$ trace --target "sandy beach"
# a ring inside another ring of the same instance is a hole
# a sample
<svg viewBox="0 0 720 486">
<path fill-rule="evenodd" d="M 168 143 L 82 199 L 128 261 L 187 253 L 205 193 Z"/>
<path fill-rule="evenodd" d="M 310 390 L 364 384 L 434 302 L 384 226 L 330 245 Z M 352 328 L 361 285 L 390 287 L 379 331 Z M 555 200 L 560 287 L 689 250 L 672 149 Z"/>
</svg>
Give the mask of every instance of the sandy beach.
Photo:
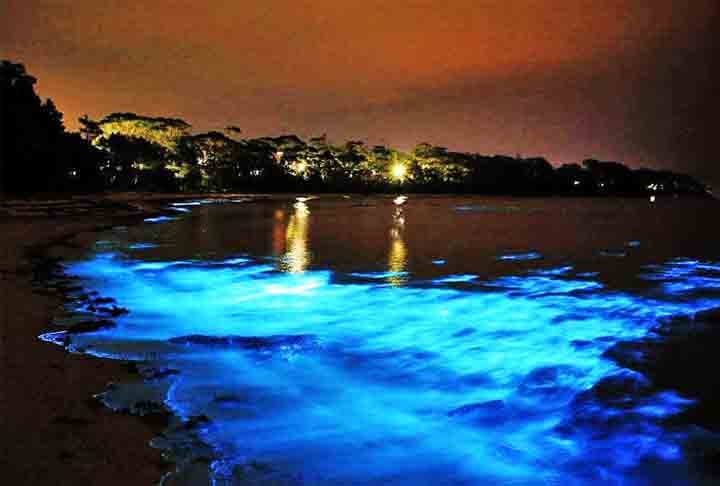
<svg viewBox="0 0 720 486">
<path fill-rule="evenodd" d="M 37 336 L 47 330 L 53 314 L 62 304 L 62 294 L 33 282 L 36 266 L 49 253 L 57 256 L 83 250 L 84 245 L 92 243 L 94 231 L 117 224 L 131 224 L 154 212 L 158 201 L 169 197 L 147 198 L 136 195 L 118 195 L 111 198 L 101 197 L 76 199 L 69 201 L 2 201 L 0 220 L 2 243 L 0 254 L 0 362 L 2 381 L 0 392 L 0 436 L 2 440 L 0 459 L 5 484 L 19 485 L 136 484 L 155 484 L 170 467 L 161 457 L 160 451 L 148 447 L 149 440 L 163 429 L 165 419 L 156 417 L 144 419 L 112 412 L 94 399 L 93 395 L 102 392 L 109 383 L 133 379 L 132 372 L 125 363 L 69 353 L 60 347 L 39 340 Z"/>
<path fill-rule="evenodd" d="M 0 199 L 0 375 L 2 382 L 0 389 L 0 465 L 5 483 L 16 485 L 70 485 L 85 484 L 128 485 L 156 484 L 172 468 L 148 442 L 166 427 L 166 416 L 139 417 L 112 412 L 92 397 L 104 391 L 109 383 L 130 381 L 138 377 L 127 363 L 69 353 L 61 347 L 39 340 L 38 336 L 49 329 L 52 317 L 62 306 L 62 292 L 35 281 L 38 266 L 54 258 L 65 258 L 81 252 L 95 241 L 96 232 L 113 226 L 134 224 L 149 216 L 160 214 L 167 201 L 203 198 L 240 198 L 248 194 L 177 194 L 117 193 L 110 195 L 75 196 L 71 198 Z M 265 195 L 251 195 L 255 198 L 272 197 Z"/>
</svg>

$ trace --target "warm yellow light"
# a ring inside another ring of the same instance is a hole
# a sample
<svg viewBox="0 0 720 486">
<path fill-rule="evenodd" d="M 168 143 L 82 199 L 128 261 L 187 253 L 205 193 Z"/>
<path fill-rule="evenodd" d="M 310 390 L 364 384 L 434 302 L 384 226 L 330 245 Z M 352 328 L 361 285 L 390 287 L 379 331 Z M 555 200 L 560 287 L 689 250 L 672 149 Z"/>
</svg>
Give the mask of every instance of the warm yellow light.
<svg viewBox="0 0 720 486">
<path fill-rule="evenodd" d="M 390 246 L 390 251 L 388 255 L 388 269 L 389 275 L 387 279 L 388 283 L 393 286 L 400 286 L 405 284 L 407 280 L 407 276 L 405 274 L 408 255 L 408 252 L 403 239 L 402 228 L 404 221 L 400 213 L 396 213 L 395 223 L 390 232 L 391 239 Z"/>
<path fill-rule="evenodd" d="M 398 163 L 392 166 L 391 170 L 391 174 L 394 179 L 403 180 L 406 175 L 407 170 L 405 166 L 405 165 Z"/>
<path fill-rule="evenodd" d="M 295 212 L 290 216 L 286 231 L 286 252 L 280 262 L 280 270 L 291 273 L 301 273 L 306 270 L 310 262 L 310 252 L 308 248 L 308 219 L 310 212 L 307 205 L 303 202 L 297 202 L 294 204 Z"/>
<path fill-rule="evenodd" d="M 403 196 L 397 196 L 397 197 L 393 199 L 394 204 L 398 206 L 401 206 L 406 203 L 407 199 L 408 199 L 407 196 L 401 195 Z"/>
</svg>

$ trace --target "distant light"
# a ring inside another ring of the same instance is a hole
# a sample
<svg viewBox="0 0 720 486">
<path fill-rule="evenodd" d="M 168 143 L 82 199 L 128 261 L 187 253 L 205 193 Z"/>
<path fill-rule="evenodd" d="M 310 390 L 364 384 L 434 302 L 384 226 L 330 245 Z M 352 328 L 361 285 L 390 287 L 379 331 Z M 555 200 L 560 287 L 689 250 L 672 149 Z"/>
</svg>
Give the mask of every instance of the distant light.
<svg viewBox="0 0 720 486">
<path fill-rule="evenodd" d="M 403 164 L 399 163 L 397 163 L 392 166 L 391 171 L 391 175 L 394 179 L 402 181 L 405 177 L 407 172 L 407 168 Z"/>
<path fill-rule="evenodd" d="M 574 180 L 573 183 L 574 186 L 576 186 L 580 185 L 580 181 L 578 180 Z"/>
<path fill-rule="evenodd" d="M 295 209 L 297 214 L 300 215 L 305 215 L 309 213 L 309 209 L 306 203 L 304 202 L 296 202 L 293 206 Z"/>
<path fill-rule="evenodd" d="M 406 203 L 407 199 L 408 199 L 407 196 L 399 196 L 393 199 L 394 204 L 400 206 Z"/>
<path fill-rule="evenodd" d="M 653 203 L 656 201 L 656 197 L 655 195 L 651 195 L 650 198 L 650 202 Z"/>
</svg>

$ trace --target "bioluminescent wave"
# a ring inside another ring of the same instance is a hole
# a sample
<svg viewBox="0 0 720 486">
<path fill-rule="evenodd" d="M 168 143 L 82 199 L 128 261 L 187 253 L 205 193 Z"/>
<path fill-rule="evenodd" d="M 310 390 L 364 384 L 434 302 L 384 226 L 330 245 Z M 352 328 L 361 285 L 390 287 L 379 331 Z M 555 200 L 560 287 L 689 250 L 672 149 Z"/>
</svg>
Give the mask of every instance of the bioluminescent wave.
<svg viewBox="0 0 720 486">
<path fill-rule="evenodd" d="M 152 217 L 146 218 L 145 217 L 144 222 L 149 223 L 161 223 L 171 221 L 175 219 L 175 218 L 167 216 L 158 216 L 156 217 Z"/>
<path fill-rule="evenodd" d="M 709 396 L 696 379 L 686 386 L 664 378 L 641 354 L 645 349 L 675 370 L 674 347 L 654 345 L 670 335 L 682 349 L 694 349 L 694 342 L 668 332 L 668 325 L 720 305 L 720 265 L 710 239 L 685 258 L 676 258 L 691 240 L 666 228 L 685 224 L 684 212 L 660 214 L 645 206 L 622 202 L 494 201 L 405 197 L 350 200 L 322 196 L 234 205 L 212 200 L 173 203 L 173 217 L 162 216 L 104 234 L 87 259 L 67 265 L 67 272 L 78 276 L 86 289 L 114 299 L 85 298 L 73 305 L 78 319 L 94 316 L 82 329 L 49 333 L 43 339 L 103 357 L 142 361 L 149 371 L 148 383 L 117 386 L 102 396 L 110 406 L 148 413 L 160 402 L 188 424 L 156 441 L 181 462 L 198 460 L 215 485 L 274 484 L 366 485 L 706 484 L 694 478 L 695 444 L 707 439 L 708 431 L 678 419 L 698 407 L 692 398 Z M 694 331 L 699 320 L 685 319 L 678 332 Z"/>
<path fill-rule="evenodd" d="M 683 466 L 682 444 L 688 432 L 663 427 L 662 420 L 684 409 L 691 402 L 670 390 L 643 392 L 615 407 L 589 393 L 597 383 L 622 383 L 624 390 L 645 390 L 646 379 L 602 357 L 615 342 L 640 338 L 665 317 L 691 314 L 720 303 L 718 294 L 693 296 L 695 291 L 720 286 L 719 265 L 682 259 L 648 269 L 644 277 L 657 286 L 643 296 L 606 288 L 587 273 L 577 274 L 571 265 L 488 280 L 476 275 L 456 275 L 398 286 L 405 251 L 391 246 L 388 273 L 340 275 L 328 270 L 306 270 L 306 247 L 289 243 L 288 257 L 278 263 L 244 258 L 216 261 L 140 261 L 118 252 L 103 252 L 67 268 L 91 288 L 113 297 L 132 312 L 117 319 L 117 328 L 71 336 L 70 347 L 104 356 L 151 360 L 156 367 L 174 369 L 164 401 L 179 417 L 207 416 L 200 428 L 200 438 L 214 450 L 210 469 L 215 484 L 654 484 L 650 471 Z M 301 217 L 291 221 L 291 229 L 304 241 L 307 229 Z"/>
</svg>

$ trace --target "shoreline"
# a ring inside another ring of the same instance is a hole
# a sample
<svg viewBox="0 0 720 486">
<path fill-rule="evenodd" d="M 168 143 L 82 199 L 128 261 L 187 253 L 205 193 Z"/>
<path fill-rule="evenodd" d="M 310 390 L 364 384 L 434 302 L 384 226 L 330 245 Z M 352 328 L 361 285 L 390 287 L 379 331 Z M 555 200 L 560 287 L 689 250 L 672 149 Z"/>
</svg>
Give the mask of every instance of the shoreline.
<svg viewBox="0 0 720 486">
<path fill-rule="evenodd" d="M 196 195 L 164 195 L 147 199 L 140 195 L 125 194 L 122 198 L 101 199 L 102 214 L 86 213 L 56 217 L 0 217 L 0 230 L 4 234 L 0 265 L 0 350 L 3 384 L 0 394 L 1 434 L 4 439 L 0 461 L 11 484 L 77 484 L 83 480 L 91 484 L 177 484 L 188 478 L 204 480 L 201 469 L 185 468 L 194 464 L 163 459 L 164 450 L 151 447 L 150 440 L 159 436 L 172 424 L 170 414 L 133 415 L 108 408 L 92 396 L 107 391 L 109 382 L 134 382 L 143 378 L 130 362 L 97 358 L 83 354 L 72 354 L 61 347 L 38 339 L 39 335 L 50 330 L 53 316 L 72 291 L 65 287 L 67 282 L 54 283 L 43 280 L 43 270 L 52 269 L 56 258 L 77 256 L 95 242 L 98 232 L 116 226 L 140 223 L 145 217 L 170 213 L 162 208 L 169 202 L 200 198 Z M 687 382 L 682 374 L 697 375 L 708 360 L 698 358 L 685 367 L 676 356 L 705 356 L 698 352 L 711 352 L 701 343 L 683 341 L 687 329 L 655 328 L 667 339 L 657 342 L 648 338 L 621 343 L 609 350 L 606 357 L 625 367 L 648 374 L 666 386 L 703 397 L 701 409 L 692 408 L 670 420 L 673 424 L 718 425 L 718 414 L 714 411 L 713 384 Z M 717 443 L 708 436 L 692 439 L 692 460 L 700 480 L 717 477 Z M 259 199 L 287 199 L 291 195 L 233 194 L 207 196 L 202 199 L 227 199 L 253 197 Z M 718 322 L 717 309 L 691 322 L 696 337 L 698 322 Z M 638 350 L 651 351 L 652 361 L 639 362 L 632 360 Z M 596 384 L 591 393 L 602 399 L 602 394 L 613 382 Z M 717 341 L 718 335 L 711 325 L 703 334 L 705 339 Z"/>
<path fill-rule="evenodd" d="M 49 329 L 54 315 L 63 304 L 63 290 L 38 284 L 35 278 L 39 267 L 57 258 L 84 251 L 100 231 L 116 225 L 136 223 L 149 216 L 161 213 L 160 200 L 149 201 L 140 197 L 123 201 L 112 198 L 96 200 L 96 207 L 73 213 L 52 217 L 35 215 L 0 218 L 3 241 L 0 256 L 0 363 L 3 382 L 0 393 L 2 450 L 0 461 L 7 484 L 50 485 L 105 484 L 110 485 L 157 484 L 165 473 L 171 470 L 172 464 L 162 458 L 162 451 L 151 447 L 148 443 L 167 427 L 167 418 L 156 416 L 139 417 L 113 411 L 93 397 L 107 389 L 108 383 L 137 380 L 138 375 L 125 362 L 102 359 L 82 354 L 72 354 L 63 348 L 40 340 L 38 336 Z"/>
<path fill-rule="evenodd" d="M 0 465 L 9 484 L 48 485 L 106 484 L 111 485 L 174 483 L 196 473 L 192 463 L 182 464 L 163 458 L 164 449 L 151 447 L 150 442 L 169 429 L 172 416 L 166 413 L 141 416 L 113 410 L 94 397 L 107 391 L 110 384 L 137 381 L 141 376 L 131 362 L 106 359 L 69 351 L 54 343 L 43 341 L 39 336 L 52 330 L 51 323 L 68 298 L 62 285 L 53 286 L 38 276 L 59 261 L 88 251 L 99 232 L 116 226 L 138 224 L 148 217 L 173 214 L 163 206 L 173 201 L 200 199 L 224 200 L 250 197 L 257 200 L 294 199 L 298 194 L 200 194 L 117 193 L 50 198 L 0 199 L 0 231 L 3 235 L 0 256 L 0 376 L 4 377 L 0 391 L 0 437 Z"/>
</svg>

